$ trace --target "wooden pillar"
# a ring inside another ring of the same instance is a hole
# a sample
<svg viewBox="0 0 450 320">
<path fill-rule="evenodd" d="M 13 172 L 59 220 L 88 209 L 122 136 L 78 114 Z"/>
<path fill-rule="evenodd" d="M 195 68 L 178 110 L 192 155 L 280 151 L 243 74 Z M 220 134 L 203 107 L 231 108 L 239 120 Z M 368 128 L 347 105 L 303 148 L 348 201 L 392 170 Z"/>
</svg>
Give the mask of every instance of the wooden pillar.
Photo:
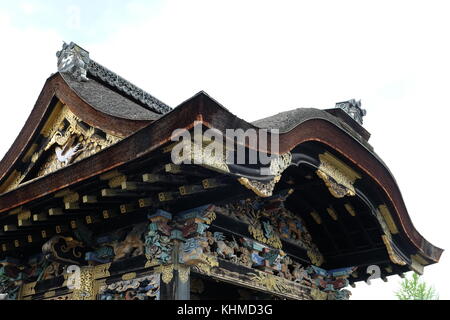
<svg viewBox="0 0 450 320">
<path fill-rule="evenodd" d="M 160 300 L 190 300 L 190 274 L 189 269 L 182 267 L 178 268 L 182 270 L 173 270 L 173 277 L 169 283 L 165 283 L 164 281 L 161 281 L 160 290 Z"/>
</svg>

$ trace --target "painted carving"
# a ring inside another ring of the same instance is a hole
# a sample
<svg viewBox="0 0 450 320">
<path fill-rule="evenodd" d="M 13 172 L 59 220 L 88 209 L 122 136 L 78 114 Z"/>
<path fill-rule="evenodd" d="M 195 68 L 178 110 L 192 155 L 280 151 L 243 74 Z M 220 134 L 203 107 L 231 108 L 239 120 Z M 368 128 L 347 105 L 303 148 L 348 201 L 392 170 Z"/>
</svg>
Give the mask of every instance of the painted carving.
<svg viewBox="0 0 450 320">
<path fill-rule="evenodd" d="M 132 229 L 127 235 L 124 240 L 120 242 L 116 242 L 114 246 L 115 260 L 119 260 L 133 256 L 136 256 L 144 254 L 144 242 L 141 240 L 142 236 L 147 228 L 147 223 L 140 223 L 142 224 L 135 225 Z"/>
<path fill-rule="evenodd" d="M 95 267 L 82 267 L 80 274 L 80 286 L 75 288 L 72 294 L 72 300 L 95 300 L 95 293 L 96 295 L 95 288 Z"/>
<path fill-rule="evenodd" d="M 65 264 L 69 264 L 80 265 L 84 263 L 84 259 L 86 251 L 85 246 L 80 242 L 70 237 L 55 236 L 42 246 L 42 251 L 45 256 L 47 260 L 51 261 Z"/>
<path fill-rule="evenodd" d="M 32 281 L 41 281 L 63 275 L 68 264 L 83 265 L 81 275 L 81 287 L 74 290 L 72 298 L 80 300 L 91 300 L 97 298 L 105 300 L 142 300 L 158 298 L 159 284 L 148 278 L 135 279 L 136 275 L 126 276 L 113 284 L 105 282 L 109 275 L 109 266 L 115 261 L 145 254 L 154 269 L 155 275 L 165 283 L 170 283 L 174 276 L 174 270 L 178 270 L 181 281 L 188 281 L 191 269 L 206 275 L 224 273 L 219 262 L 224 261 L 253 270 L 246 276 L 256 287 L 290 296 L 289 290 L 295 287 L 312 290 L 311 296 L 332 299 L 347 299 L 350 293 L 343 290 L 349 283 L 347 278 L 355 270 L 351 268 L 327 271 L 316 266 L 303 264 L 291 257 L 282 250 L 281 239 L 301 247 L 310 252 L 317 250 L 317 256 L 321 257 L 301 219 L 284 207 L 284 202 L 291 192 L 284 192 L 263 200 L 258 198 L 241 201 L 222 206 L 207 205 L 180 213 L 175 216 L 163 210 L 159 210 L 148 216 L 150 223 L 142 223 L 107 234 L 94 237 L 92 233 L 81 225 L 77 233 L 77 239 L 59 236 L 53 238 L 43 246 L 43 254 L 35 257 L 19 272 L 11 273 L 5 278 L 5 268 L 2 269 L 1 289 L 13 298 L 17 282 L 26 278 L 28 283 Z M 254 239 L 234 235 L 209 229 L 219 213 L 247 223 Z M 96 282 L 100 279 L 104 279 L 98 296 Z M 28 297 L 33 294 L 30 286 Z M 313 263 L 320 260 L 311 259 Z"/>
<path fill-rule="evenodd" d="M 345 268 L 330 270 L 329 271 L 319 268 L 315 266 L 311 266 L 306 270 L 311 277 L 316 288 L 328 294 L 328 300 L 342 300 L 349 299 L 351 292 L 345 289 L 349 284 L 348 278 L 352 273 L 356 271 L 356 267 Z"/>
<path fill-rule="evenodd" d="M 277 249 L 282 249 L 282 240 L 295 244 L 307 251 L 308 256 L 313 264 L 319 266 L 323 263 L 324 259 L 317 247 L 314 243 L 301 218 L 285 208 L 284 203 L 285 199 L 289 196 L 290 192 L 284 192 L 267 199 L 260 199 L 260 198 L 244 200 L 217 207 L 214 210 L 219 213 L 249 224 L 249 232 L 255 240 L 268 246 Z"/>
<path fill-rule="evenodd" d="M 276 158 L 271 160 L 270 166 L 265 173 L 263 168 L 262 171 L 263 173 L 269 176 L 274 176 L 269 181 L 263 182 L 256 180 L 245 178 L 239 178 L 238 180 L 242 185 L 251 190 L 257 195 L 264 198 L 272 196 L 274 190 L 277 183 L 281 180 L 281 176 L 284 171 L 291 165 L 292 161 L 292 154 L 288 152 L 288 153 L 281 155 Z"/>
<path fill-rule="evenodd" d="M 18 296 L 19 287 L 23 278 L 22 272 L 18 268 L 20 262 L 15 259 L 7 259 L 0 262 L 0 300 L 16 300 Z"/>
<path fill-rule="evenodd" d="M 238 245 L 234 238 L 233 241 L 226 241 L 225 238 L 224 234 L 219 232 L 215 232 L 214 235 L 214 239 L 217 246 L 216 252 L 219 257 L 229 260 L 236 263 L 238 260 L 238 258 L 235 252 L 238 247 Z"/>
<path fill-rule="evenodd" d="M 353 185 L 357 179 L 361 179 L 361 176 L 357 173 L 351 168 L 341 161 L 326 151 L 324 154 L 319 155 L 320 165 L 316 173 L 324 182 L 333 196 L 337 198 L 342 198 L 346 196 L 355 196 L 356 192 Z"/>
<path fill-rule="evenodd" d="M 52 126 L 46 130 L 45 134 L 48 134 L 49 140 L 41 152 L 35 155 L 35 163 L 42 156 L 44 151 L 51 151 L 49 156 L 39 169 L 38 176 L 43 176 L 70 164 L 90 156 L 115 143 L 121 139 L 89 126 L 85 124 L 69 110 L 65 105 Z"/>
<path fill-rule="evenodd" d="M 48 263 L 45 263 L 44 268 L 41 273 L 40 273 L 38 278 L 37 281 L 43 281 L 47 280 L 63 275 L 65 272 L 65 267 L 62 263 L 46 261 Z"/>
<path fill-rule="evenodd" d="M 110 262 L 114 260 L 115 255 L 113 247 L 108 245 L 104 245 L 95 250 L 96 251 L 87 252 L 85 256 L 85 260 L 92 263 L 94 262 L 96 263 L 105 264 Z"/>
<path fill-rule="evenodd" d="M 160 274 L 153 274 L 150 275 L 130 280 L 124 280 L 112 283 L 113 284 L 106 284 L 100 287 L 98 296 L 98 300 L 159 300 L 160 286 Z"/>
<path fill-rule="evenodd" d="M 149 220 L 152 222 L 148 226 L 148 230 L 145 236 L 145 253 L 149 261 L 154 261 L 158 263 L 163 265 L 171 263 L 172 259 L 173 244 L 171 240 L 171 232 L 172 228 L 168 224 L 172 218 L 171 214 L 162 210 L 158 210 L 154 215 L 149 216 Z"/>
<path fill-rule="evenodd" d="M 134 227 L 119 230 L 107 235 L 98 236 L 95 240 L 80 234 L 80 237 L 90 244 L 90 246 L 93 250 L 86 253 L 85 260 L 92 264 L 103 264 L 108 263 L 141 255 L 143 255 L 145 251 L 144 234 L 147 229 L 147 223 L 143 223 L 132 226 Z"/>
<path fill-rule="evenodd" d="M 55 147 L 55 152 L 57 160 L 65 166 L 69 165 L 70 164 L 84 151 L 84 147 L 81 143 L 77 141 L 78 139 L 77 135 L 72 135 L 63 145 L 59 145 Z M 56 134 L 60 134 L 59 132 Z"/>
<path fill-rule="evenodd" d="M 177 217 L 176 224 L 178 228 L 181 228 L 184 239 L 184 243 L 181 248 L 178 263 L 193 267 L 198 270 L 201 270 L 206 273 L 210 272 L 211 268 L 218 266 L 217 260 L 211 249 L 211 245 L 217 242 L 216 240 L 208 230 L 212 222 L 216 219 L 216 215 L 213 211 L 215 207 L 211 205 L 208 205 L 193 209 L 180 213 Z M 222 243 L 223 254 L 225 255 L 226 253 L 225 243 Z M 218 233 L 216 237 L 220 237 Z"/>
</svg>

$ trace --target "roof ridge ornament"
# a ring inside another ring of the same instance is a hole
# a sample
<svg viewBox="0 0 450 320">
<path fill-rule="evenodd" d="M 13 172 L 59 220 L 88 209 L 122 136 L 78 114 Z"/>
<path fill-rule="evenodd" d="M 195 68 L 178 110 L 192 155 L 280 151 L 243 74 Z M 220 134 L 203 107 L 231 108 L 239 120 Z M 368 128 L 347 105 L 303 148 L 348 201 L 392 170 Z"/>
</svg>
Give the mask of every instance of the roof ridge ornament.
<svg viewBox="0 0 450 320">
<path fill-rule="evenodd" d="M 336 103 L 336 108 L 339 108 L 346 112 L 351 118 L 361 125 L 363 125 L 363 117 L 366 116 L 367 112 L 366 110 L 361 108 L 361 100 L 357 101 L 354 99 L 352 99 L 347 101 Z"/>
<path fill-rule="evenodd" d="M 146 106 L 151 110 L 160 114 L 164 114 L 170 112 L 172 108 L 151 95 L 115 73 L 91 59 L 88 52 L 73 42 L 69 44 L 64 42 L 62 49 L 57 52 L 58 62 L 58 71 L 62 73 L 67 73 L 73 76 L 77 81 L 84 82 L 89 81 L 88 74 L 102 81 L 128 96 L 140 102 Z"/>
<path fill-rule="evenodd" d="M 72 74 L 71 75 L 79 81 L 88 81 L 87 74 L 89 63 L 90 63 L 89 52 L 88 52 L 72 42 L 68 44 L 64 42 L 62 49 L 55 54 L 58 58 L 58 62 L 57 64 L 59 72 Z"/>
</svg>

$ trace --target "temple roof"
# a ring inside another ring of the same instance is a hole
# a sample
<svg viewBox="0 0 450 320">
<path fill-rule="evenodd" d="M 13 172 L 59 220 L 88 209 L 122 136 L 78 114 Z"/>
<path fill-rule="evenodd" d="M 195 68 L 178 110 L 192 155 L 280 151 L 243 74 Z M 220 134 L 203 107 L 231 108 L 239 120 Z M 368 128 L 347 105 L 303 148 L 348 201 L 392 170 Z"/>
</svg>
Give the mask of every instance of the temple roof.
<svg viewBox="0 0 450 320">
<path fill-rule="evenodd" d="M 57 52 L 58 62 L 58 71 L 63 73 L 72 75 L 72 79 L 76 79 L 79 82 L 90 82 L 89 80 L 95 79 L 105 85 L 110 87 L 116 92 L 126 96 L 129 100 L 134 100 L 143 107 L 159 114 L 163 114 L 168 112 L 172 109 L 161 101 L 147 92 L 128 81 L 112 71 L 91 59 L 88 52 L 76 44 L 72 42 L 69 44 L 64 43 L 62 50 Z"/>
<path fill-rule="evenodd" d="M 352 198 L 353 205 L 364 209 L 365 215 L 377 218 L 380 223 L 376 228 L 376 238 L 381 241 L 378 233 L 383 232 L 391 260 L 413 266 L 418 258 L 423 266 L 438 262 L 443 250 L 432 245 L 416 230 L 409 216 L 400 191 L 392 174 L 367 141 L 370 136 L 361 125 L 340 108 L 325 110 L 302 108 L 280 113 L 276 115 L 250 123 L 237 117 L 202 91 L 173 109 L 137 89 L 132 92 L 140 92 L 142 99 L 119 86 L 117 82 L 108 83 L 95 72 L 72 65 L 69 69 L 62 68 L 48 79 L 28 120 L 15 142 L 0 164 L 0 216 L 10 219 L 17 208 L 28 207 L 33 210 L 43 203 L 59 201 L 55 194 L 88 182 L 99 181 L 99 177 L 113 171 L 142 170 L 155 157 L 169 156 L 165 150 L 172 144 L 172 133 L 177 129 L 191 130 L 195 123 L 224 132 L 228 129 L 246 129 L 275 128 L 280 130 L 278 155 L 280 159 L 290 159 L 276 176 L 258 177 L 259 171 L 248 165 L 234 166 L 223 164 L 219 171 L 223 176 L 239 182 L 259 195 L 268 190 L 257 190 L 266 183 L 273 190 L 281 179 L 282 184 L 289 185 L 291 176 L 299 178 L 301 182 L 300 188 L 308 186 L 312 198 L 316 189 L 321 192 L 334 186 L 339 192 L 346 191 L 343 199 Z M 70 142 L 71 135 L 78 137 L 83 147 L 80 157 L 55 167 L 55 148 Z M 323 169 L 322 176 L 326 181 L 325 185 L 317 176 L 313 182 L 305 178 L 314 174 Z M 335 268 L 348 259 L 362 263 L 366 261 L 346 257 L 340 260 L 335 258 Z M 376 243 L 372 249 L 381 251 L 384 260 L 387 255 L 385 248 Z M 329 205 L 341 206 L 345 202 L 336 202 L 328 193 Z M 214 176 L 219 173 L 201 167 L 203 174 Z M 298 206 L 308 211 L 308 204 L 301 203 L 303 197 L 298 197 Z M 258 145 L 258 151 L 268 153 L 272 150 Z M 323 172 L 331 173 L 342 170 L 334 179 Z M 312 227 L 322 236 L 320 228 Z M 192 172 L 195 168 L 190 168 L 182 172 Z M 242 191 L 233 184 L 233 190 Z M 336 232 L 338 238 L 344 236 Z M 245 147 L 250 148 L 246 141 Z"/>
<path fill-rule="evenodd" d="M 373 152 L 373 147 L 368 142 L 368 137 L 362 136 L 359 131 L 364 128 L 351 119 L 353 126 L 348 126 L 348 119 L 345 121 L 330 113 L 329 110 L 323 110 L 315 108 L 298 108 L 295 109 L 279 113 L 275 115 L 252 122 L 252 124 L 260 128 L 273 129 L 277 129 L 282 133 L 286 133 L 302 123 L 312 119 L 322 119 L 332 123 L 345 131 L 357 140 L 367 148 Z M 355 127 L 360 127 L 358 131 Z M 339 110 L 338 108 L 333 110 Z"/>
<path fill-rule="evenodd" d="M 95 109 L 101 112 L 115 117 L 132 120 L 155 120 L 161 117 L 161 115 L 142 106 L 120 92 L 116 91 L 95 79 L 83 82 L 76 80 L 71 74 L 60 73 L 66 82 L 77 94 L 81 98 Z"/>
</svg>

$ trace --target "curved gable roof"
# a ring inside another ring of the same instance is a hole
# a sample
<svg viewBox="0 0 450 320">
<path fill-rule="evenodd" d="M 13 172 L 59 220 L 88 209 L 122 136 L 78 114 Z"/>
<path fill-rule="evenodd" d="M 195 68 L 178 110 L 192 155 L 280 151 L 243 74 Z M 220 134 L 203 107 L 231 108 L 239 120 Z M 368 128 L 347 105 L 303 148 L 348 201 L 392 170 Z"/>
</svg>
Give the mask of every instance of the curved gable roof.
<svg viewBox="0 0 450 320">
<path fill-rule="evenodd" d="M 291 151 L 301 144 L 312 141 L 319 142 L 329 147 L 367 176 L 380 187 L 389 203 L 394 209 L 393 215 L 395 220 L 399 222 L 399 230 L 422 255 L 431 261 L 437 262 L 443 250 L 432 245 L 416 230 L 409 216 L 400 191 L 391 172 L 377 156 L 363 145 L 334 119 L 322 111 L 313 109 L 303 110 L 299 109 L 292 111 L 297 117 L 289 117 L 289 112 L 281 115 L 258 121 L 252 124 L 238 118 L 202 91 L 159 119 L 144 126 L 127 137 L 116 144 L 92 156 L 39 179 L 30 184 L 25 185 L 11 192 L 0 195 L 0 212 L 8 211 L 16 207 L 69 186 L 119 167 L 126 163 L 148 155 L 161 146 L 171 141 L 171 136 L 173 131 L 180 128 L 192 128 L 195 122 L 200 121 L 206 126 L 223 132 L 227 129 L 239 128 L 243 130 L 277 126 L 282 131 L 279 136 L 280 140 L 279 154 L 283 154 Z M 286 124 L 282 123 L 282 118 L 291 118 Z M 258 150 L 265 153 L 271 150 Z"/>
</svg>

